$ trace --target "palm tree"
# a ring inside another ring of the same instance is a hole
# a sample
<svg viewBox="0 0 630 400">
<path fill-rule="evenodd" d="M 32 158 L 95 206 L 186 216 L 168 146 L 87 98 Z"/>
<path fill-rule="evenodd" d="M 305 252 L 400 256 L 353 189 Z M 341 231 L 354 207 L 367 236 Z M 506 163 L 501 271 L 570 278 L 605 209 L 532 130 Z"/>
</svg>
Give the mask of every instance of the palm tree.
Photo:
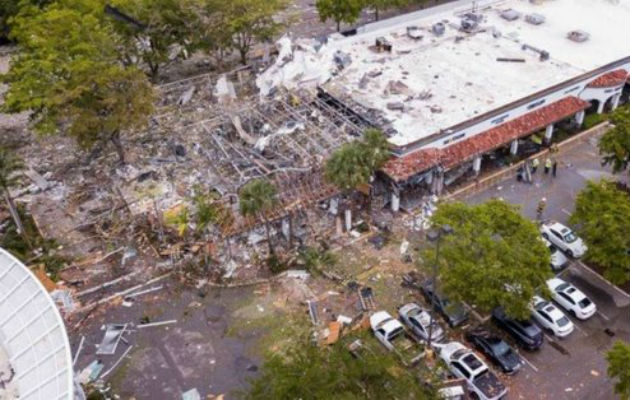
<svg viewBox="0 0 630 400">
<path fill-rule="evenodd" d="M 387 140 L 381 131 L 376 129 L 367 129 L 364 133 L 362 140 L 346 144 L 335 151 L 327 161 L 325 165 L 325 177 L 343 191 L 348 193 L 360 185 L 370 183 L 372 177 L 377 170 L 380 169 L 390 156 L 389 147 Z M 371 204 L 371 190 L 368 196 L 368 209 Z M 371 214 L 370 209 L 367 214 Z"/>
<path fill-rule="evenodd" d="M 256 179 L 250 181 L 242 187 L 239 196 L 239 203 L 240 213 L 244 216 L 260 217 L 264 222 L 270 255 L 274 255 L 274 251 L 271 240 L 269 222 L 266 215 L 274 208 L 277 203 L 277 191 L 274 185 L 266 179 Z"/>
<path fill-rule="evenodd" d="M 15 154 L 4 148 L 0 148 L 0 193 L 6 202 L 16 227 L 30 248 L 30 242 L 22 224 L 21 220 L 10 193 L 9 188 L 17 183 L 19 179 L 16 172 L 23 168 L 23 163 Z"/>
</svg>

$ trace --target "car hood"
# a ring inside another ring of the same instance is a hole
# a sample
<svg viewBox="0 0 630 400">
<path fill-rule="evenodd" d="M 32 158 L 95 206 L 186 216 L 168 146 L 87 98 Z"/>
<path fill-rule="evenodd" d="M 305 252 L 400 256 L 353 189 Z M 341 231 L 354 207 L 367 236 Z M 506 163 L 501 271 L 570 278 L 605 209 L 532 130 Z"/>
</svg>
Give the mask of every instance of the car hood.
<svg viewBox="0 0 630 400">
<path fill-rule="evenodd" d="M 497 360 L 507 369 L 513 370 L 513 369 L 517 368 L 520 364 L 520 358 L 515 352 L 510 350 L 510 351 L 498 356 L 497 355 Z"/>
<path fill-rule="evenodd" d="M 580 256 L 584 254 L 587 250 L 587 247 L 582 240 L 582 239 L 578 238 L 576 241 L 568 245 L 568 246 L 571 250 L 575 256 Z"/>
</svg>

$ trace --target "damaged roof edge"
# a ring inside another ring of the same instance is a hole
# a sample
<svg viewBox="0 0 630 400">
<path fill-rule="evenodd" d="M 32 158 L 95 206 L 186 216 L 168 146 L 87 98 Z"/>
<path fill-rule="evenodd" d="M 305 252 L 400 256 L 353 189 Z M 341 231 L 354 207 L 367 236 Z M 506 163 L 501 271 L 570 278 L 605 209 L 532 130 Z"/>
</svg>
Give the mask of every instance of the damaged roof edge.
<svg viewBox="0 0 630 400">
<path fill-rule="evenodd" d="M 493 150 L 514 140 L 531 134 L 547 126 L 570 116 L 589 107 L 590 103 L 574 96 L 570 96 L 531 112 L 498 126 L 485 131 L 465 140 L 441 149 L 433 148 L 419 150 L 403 157 L 390 159 L 381 170 L 395 182 L 402 182 L 417 174 L 425 171 L 430 168 L 440 165 L 447 170 L 468 160 L 473 156 Z"/>
<path fill-rule="evenodd" d="M 455 131 L 465 129 L 487 119 L 492 118 L 501 114 L 508 110 L 518 107 L 538 98 L 547 95 L 565 87 L 602 74 L 593 81 L 594 82 L 610 73 L 611 68 L 618 67 L 630 62 L 630 56 L 628 56 L 593 70 L 550 87 L 518 100 L 495 109 L 491 111 L 477 116 L 464 122 L 454 125 L 415 141 L 402 146 L 396 146 L 393 151 L 397 155 L 401 155 L 412 150 L 417 147 L 427 144 L 449 135 Z M 601 73 L 609 72 L 604 74 Z"/>
</svg>

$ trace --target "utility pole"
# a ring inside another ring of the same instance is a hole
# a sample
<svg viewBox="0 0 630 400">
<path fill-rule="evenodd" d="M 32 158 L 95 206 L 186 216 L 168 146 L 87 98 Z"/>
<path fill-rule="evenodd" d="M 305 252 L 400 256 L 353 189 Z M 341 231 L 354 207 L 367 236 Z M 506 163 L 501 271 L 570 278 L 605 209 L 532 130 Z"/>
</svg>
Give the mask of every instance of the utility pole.
<svg viewBox="0 0 630 400">
<path fill-rule="evenodd" d="M 434 317 L 436 301 L 435 299 L 438 288 L 438 272 L 439 256 L 441 237 L 453 234 L 453 228 L 446 223 L 437 230 L 433 229 L 428 232 L 426 236 L 428 241 L 436 243 L 436 253 L 434 262 L 432 268 L 432 279 L 431 302 L 429 327 L 427 343 L 427 348 L 431 351 Z"/>
</svg>

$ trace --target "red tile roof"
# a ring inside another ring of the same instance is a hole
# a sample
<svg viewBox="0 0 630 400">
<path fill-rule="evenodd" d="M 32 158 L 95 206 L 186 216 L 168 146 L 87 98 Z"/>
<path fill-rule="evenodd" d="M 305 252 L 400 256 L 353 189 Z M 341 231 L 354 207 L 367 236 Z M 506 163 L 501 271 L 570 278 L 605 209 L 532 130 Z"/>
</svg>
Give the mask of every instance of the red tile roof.
<svg viewBox="0 0 630 400">
<path fill-rule="evenodd" d="M 586 86 L 594 88 L 607 87 L 612 87 L 617 86 L 623 84 L 628 76 L 628 73 L 623 69 L 619 69 L 607 73 L 600 76 L 591 82 Z"/>
<path fill-rule="evenodd" d="M 482 154 L 497 148 L 519 138 L 543 129 L 548 125 L 566 118 L 579 111 L 586 109 L 591 104 L 576 97 L 571 96 L 548 105 L 462 141 L 441 149 L 435 148 L 422 149 L 405 156 L 390 159 L 381 170 L 396 182 L 407 180 L 414 175 L 427 170 L 432 167 L 439 165 L 448 170 L 460 164 L 478 154 Z"/>
</svg>

